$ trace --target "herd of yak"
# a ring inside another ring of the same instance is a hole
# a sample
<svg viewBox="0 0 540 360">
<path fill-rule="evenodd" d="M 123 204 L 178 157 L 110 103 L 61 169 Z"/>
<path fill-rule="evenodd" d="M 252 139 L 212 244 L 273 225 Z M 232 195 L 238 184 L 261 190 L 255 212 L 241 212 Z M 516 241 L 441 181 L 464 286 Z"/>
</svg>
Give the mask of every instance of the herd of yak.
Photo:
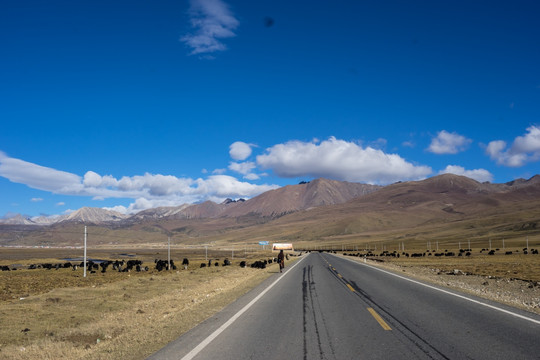
<svg viewBox="0 0 540 360">
<path fill-rule="evenodd" d="M 91 260 L 86 262 L 86 268 L 88 272 L 93 273 L 99 272 L 104 273 L 108 270 L 120 272 L 129 272 L 133 271 L 140 272 L 150 271 L 150 266 L 144 266 L 142 260 L 130 260 L 113 260 Z M 38 269 L 55 270 L 71 268 L 74 271 L 85 266 L 84 262 L 76 263 L 68 262 L 54 264 L 50 263 L 34 264 L 29 265 L 27 269 L 31 270 Z M 173 260 L 169 260 L 154 259 L 154 269 L 160 272 L 164 270 L 177 270 L 178 268 Z M 243 268 L 247 267 L 265 269 L 267 265 L 277 261 L 277 257 L 265 260 L 259 260 L 249 264 L 245 261 L 240 261 L 239 266 Z M 200 267 L 220 266 L 219 258 L 215 260 L 211 260 L 201 263 Z M 0 266 L 0 271 L 6 271 L 17 270 L 17 267 Z M 190 263 L 188 258 L 184 258 L 182 262 L 183 269 L 187 269 Z M 231 261 L 226 258 L 221 265 L 222 266 L 232 266 Z"/>
<path fill-rule="evenodd" d="M 382 257 L 394 257 L 399 258 L 400 256 L 411 257 L 422 257 L 431 256 L 440 257 L 444 256 L 448 257 L 457 256 L 471 256 L 472 250 L 470 249 L 460 249 L 458 253 L 451 252 L 445 249 L 444 252 L 437 252 L 434 250 L 427 250 L 426 252 L 418 253 L 412 253 L 404 252 L 400 253 L 396 251 L 391 252 L 387 251 L 383 251 L 382 253 L 378 254 L 373 253 L 371 250 L 366 253 L 344 253 L 343 256 L 369 257 L 373 257 L 377 256 Z M 522 252 L 524 255 L 531 254 L 538 255 L 539 253 L 538 249 L 533 249 L 523 248 Z M 487 251 L 487 255 L 494 255 L 501 250 L 498 248 L 496 249 L 481 249 L 480 253 Z M 505 255 L 510 255 L 521 252 L 518 250 L 513 251 L 505 251 Z"/>
<path fill-rule="evenodd" d="M 95 261 L 91 260 L 86 263 L 87 270 L 91 273 L 95 273 L 99 271 L 104 274 L 109 268 L 113 271 L 122 272 L 130 272 L 132 271 L 141 272 L 150 270 L 149 266 L 143 266 L 142 260 L 107 260 Z M 400 253 L 396 251 L 390 252 L 386 250 L 377 255 L 371 251 L 364 253 L 343 253 L 344 256 L 367 257 L 420 257 L 433 256 L 437 257 L 446 256 L 471 256 L 472 249 L 460 249 L 458 253 L 450 252 L 446 250 L 443 252 L 435 252 L 435 250 L 428 250 L 422 253 L 408 253 L 404 252 Z M 79 268 L 84 268 L 84 262 L 76 263 L 67 262 L 55 264 L 47 263 L 29 265 L 27 269 L 41 269 L 54 270 L 69 268 L 76 270 Z M 249 264 L 245 261 L 240 261 L 239 266 L 243 268 L 249 267 L 253 268 L 264 269 L 270 264 L 277 262 L 277 258 L 271 258 L 266 260 L 259 260 Z M 165 260 L 155 259 L 153 268 L 160 272 L 164 270 L 177 270 L 177 266 L 173 260 Z M 201 263 L 200 268 L 215 266 L 221 266 L 218 259 Z M 526 255 L 530 254 L 539 255 L 538 249 L 533 249 L 523 248 L 522 253 Z M 501 249 L 481 249 L 480 253 L 486 251 L 488 255 L 493 255 Z M 18 268 L 1 265 L 0 270 L 5 271 L 17 270 Z M 182 268 L 187 269 L 190 263 L 188 259 L 184 258 L 182 262 Z M 221 265 L 222 266 L 232 266 L 231 261 L 226 258 Z M 521 252 L 516 250 L 514 251 L 505 251 L 504 255 L 510 255 Z M 287 254 L 287 260 L 289 259 Z"/>
</svg>

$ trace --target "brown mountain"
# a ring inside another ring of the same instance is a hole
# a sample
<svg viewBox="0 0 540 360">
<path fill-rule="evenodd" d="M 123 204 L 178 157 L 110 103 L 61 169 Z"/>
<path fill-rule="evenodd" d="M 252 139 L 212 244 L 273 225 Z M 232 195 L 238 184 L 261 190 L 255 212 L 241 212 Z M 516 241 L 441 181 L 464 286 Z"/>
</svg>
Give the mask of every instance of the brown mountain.
<svg viewBox="0 0 540 360">
<path fill-rule="evenodd" d="M 540 183 L 537 177 L 515 184 L 498 184 L 480 183 L 467 177 L 446 174 L 424 180 L 392 184 L 365 196 L 353 199 L 347 203 L 300 212 L 278 219 L 272 224 L 275 228 L 288 229 L 286 238 L 292 241 L 311 241 L 315 240 L 334 241 L 356 241 L 369 239 L 378 240 L 400 239 L 417 240 L 436 238 L 461 238 L 498 236 L 516 237 L 517 232 L 525 230 L 540 234 L 540 193 Z"/>
<path fill-rule="evenodd" d="M 457 241 L 465 239 L 510 238 L 540 235 L 540 177 L 500 184 L 480 183 L 466 177 L 446 174 L 419 181 L 403 182 L 381 187 L 320 179 L 304 184 L 289 186 L 267 192 L 247 201 L 227 201 L 221 204 L 210 202 L 183 207 L 151 209 L 136 215 L 129 221 L 119 221 L 92 228 L 92 238 L 97 244 L 120 243 L 149 243 L 164 241 L 169 235 L 176 244 L 190 244 L 213 243 L 217 244 L 252 243 L 262 240 L 278 242 L 291 241 L 297 244 L 366 242 L 371 241 L 399 241 L 424 243 L 432 239 Z M 25 226 L 23 235 L 20 227 L 15 228 L 26 244 L 38 244 L 51 240 L 50 232 L 60 231 L 53 237 L 68 245 L 73 233 L 81 232 L 79 223 L 62 222 L 62 226 L 40 230 L 35 226 Z M 21 242 L 8 231 L 14 226 L 0 226 L 0 244 L 7 240 Z"/>
<path fill-rule="evenodd" d="M 133 222 L 148 220 L 155 220 L 166 217 L 173 217 L 180 213 L 191 205 L 189 204 L 184 204 L 179 206 L 173 207 L 160 207 L 144 210 L 137 213 L 129 218 L 130 221 Z"/>
<path fill-rule="evenodd" d="M 233 204 L 223 212 L 223 215 L 230 217 L 237 217 L 249 214 L 254 214 L 273 217 L 280 216 L 301 210 L 306 210 L 315 207 L 338 204 L 343 203 L 352 199 L 363 196 L 378 190 L 380 186 L 331 180 L 320 178 L 307 183 L 287 186 L 277 189 L 268 191 L 247 201 Z"/>
<path fill-rule="evenodd" d="M 177 241 L 191 244 L 204 243 L 255 243 L 261 240 L 278 242 L 290 241 L 300 245 L 315 242 L 334 243 L 396 240 L 421 242 L 427 239 L 441 239 L 480 238 L 494 236 L 509 238 L 522 235 L 521 230 L 533 235 L 540 230 L 540 184 L 537 177 L 509 184 L 495 184 L 483 183 L 461 176 L 447 174 L 423 180 L 399 183 L 389 185 L 342 203 L 328 205 L 314 206 L 313 199 L 320 199 L 321 194 L 331 194 L 333 182 L 322 179 L 311 183 L 286 187 L 268 192 L 243 203 L 220 204 L 225 210 L 218 216 L 203 218 L 163 219 L 158 223 L 137 224 L 138 229 L 154 226 L 173 235 Z M 291 209 L 299 210 L 286 212 Z"/>
<path fill-rule="evenodd" d="M 253 215 L 272 218 L 282 216 L 286 214 L 315 207 L 343 203 L 357 197 L 366 195 L 381 188 L 380 186 L 346 182 L 324 179 L 320 178 L 307 183 L 287 186 L 277 189 L 268 191 L 251 199 L 244 201 L 233 201 L 229 199 L 220 204 L 208 201 L 202 203 L 177 207 L 150 209 L 137 213 L 130 220 L 135 221 L 154 219 L 200 219 L 222 217 L 240 217 L 248 215 Z"/>
<path fill-rule="evenodd" d="M 108 222 L 116 222 L 124 220 L 128 218 L 128 216 L 114 211 L 91 207 L 84 207 L 67 215 L 58 218 L 58 222 L 68 222 L 89 223 L 96 224 Z"/>
</svg>

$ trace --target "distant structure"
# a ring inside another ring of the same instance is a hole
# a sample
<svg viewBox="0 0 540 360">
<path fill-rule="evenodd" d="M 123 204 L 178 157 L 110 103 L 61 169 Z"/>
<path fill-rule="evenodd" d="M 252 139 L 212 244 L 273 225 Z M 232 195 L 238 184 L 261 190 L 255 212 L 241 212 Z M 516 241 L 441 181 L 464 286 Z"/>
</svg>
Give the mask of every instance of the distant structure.
<svg viewBox="0 0 540 360">
<path fill-rule="evenodd" d="M 282 250 L 287 251 L 294 251 L 293 244 L 289 243 L 275 243 L 273 244 L 272 245 L 272 251 L 278 251 Z"/>
</svg>

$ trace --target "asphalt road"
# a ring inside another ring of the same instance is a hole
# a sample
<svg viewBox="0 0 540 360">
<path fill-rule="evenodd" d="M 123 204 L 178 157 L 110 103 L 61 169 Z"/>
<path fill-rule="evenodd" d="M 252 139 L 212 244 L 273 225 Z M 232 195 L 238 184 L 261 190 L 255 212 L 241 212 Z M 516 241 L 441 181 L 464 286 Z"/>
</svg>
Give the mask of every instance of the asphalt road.
<svg viewBox="0 0 540 360">
<path fill-rule="evenodd" d="M 149 359 L 218 359 L 222 360 L 261 359 L 304 359 L 308 360 L 341 359 L 540 359 L 540 317 L 532 314 L 477 298 L 426 285 L 358 262 L 324 253 L 314 253 L 306 256 L 281 274 L 277 273 L 238 301 L 153 355 Z"/>
</svg>

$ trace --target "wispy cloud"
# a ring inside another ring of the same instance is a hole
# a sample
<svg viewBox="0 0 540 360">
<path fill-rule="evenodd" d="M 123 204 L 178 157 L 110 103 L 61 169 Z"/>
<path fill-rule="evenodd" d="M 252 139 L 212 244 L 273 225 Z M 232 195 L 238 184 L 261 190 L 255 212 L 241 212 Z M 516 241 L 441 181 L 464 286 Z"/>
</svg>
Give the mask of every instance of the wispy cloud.
<svg viewBox="0 0 540 360">
<path fill-rule="evenodd" d="M 404 141 L 402 144 L 402 146 L 410 148 L 414 148 L 416 146 L 414 142 L 412 141 Z"/>
<path fill-rule="evenodd" d="M 31 202 L 39 202 L 43 201 L 43 198 L 33 198 L 32 197 Z"/>
<path fill-rule="evenodd" d="M 12 158 L 0 152 L 0 176 L 4 177 L 13 182 L 24 184 L 32 188 L 50 192 L 57 194 L 79 196 L 90 196 L 97 200 L 109 198 L 128 198 L 136 200 L 128 208 L 124 208 L 126 212 L 133 212 L 157 206 L 171 206 L 208 200 L 220 201 L 228 197 L 233 198 L 249 198 L 278 187 L 277 185 L 257 185 L 241 181 L 232 176 L 220 175 L 212 175 L 204 179 L 179 178 L 171 175 L 151 174 L 147 173 L 135 176 L 125 176 L 119 179 L 109 175 L 101 175 L 93 171 L 87 171 L 83 177 L 74 174 L 45 167 L 18 159 Z"/>
<path fill-rule="evenodd" d="M 227 49 L 226 45 L 221 40 L 236 36 L 234 31 L 239 25 L 239 21 L 236 19 L 226 3 L 220 0 L 191 0 L 191 6 L 189 11 L 190 19 L 193 31 L 179 39 L 192 49 L 189 55 L 204 54 L 210 54 L 219 51 L 223 51 Z"/>
<path fill-rule="evenodd" d="M 271 169 L 277 175 L 283 177 L 325 177 L 340 180 L 385 184 L 400 180 L 414 180 L 424 178 L 432 172 L 431 167 L 414 165 L 396 154 L 388 154 L 380 150 L 369 147 L 364 148 L 355 143 L 341 140 L 332 137 L 319 143 L 311 142 L 292 141 L 282 144 L 275 145 L 267 149 L 265 154 L 257 156 L 257 164 L 263 168 Z"/>
<path fill-rule="evenodd" d="M 442 129 L 433 140 L 427 150 L 433 153 L 438 154 L 457 154 L 457 153 L 465 150 L 472 141 L 472 140 L 465 137 L 454 132 L 450 133 Z"/>
<path fill-rule="evenodd" d="M 0 152 L 0 176 L 4 177 L 15 183 L 22 183 L 32 188 L 50 191 L 56 193 L 76 193 L 82 190 L 81 177 L 77 175 L 38 165 L 18 159 L 8 157 L 5 153 Z"/>
<path fill-rule="evenodd" d="M 244 162 L 240 162 L 242 163 L 235 162 L 231 162 L 229 165 L 229 169 L 244 175 L 245 176 L 252 174 L 252 170 L 256 168 L 256 164 L 252 162 L 248 161 Z"/>
<path fill-rule="evenodd" d="M 540 160 L 540 127 L 536 126 L 531 126 L 525 130 L 528 132 L 523 136 L 519 136 L 515 138 L 511 146 L 507 149 L 507 143 L 502 140 L 491 141 L 486 148 L 486 152 L 492 160 L 496 161 L 500 165 L 512 167 L 520 167 L 525 165 L 526 163 Z"/>
<path fill-rule="evenodd" d="M 468 170 L 460 166 L 454 165 L 448 165 L 445 169 L 440 171 L 439 174 L 444 174 L 448 173 L 452 174 L 465 176 L 475 180 L 479 182 L 493 182 L 493 175 L 488 171 L 484 169 L 480 169 Z"/>
<path fill-rule="evenodd" d="M 214 169 L 212 172 L 213 175 L 222 175 L 226 173 L 227 171 L 227 169 L 223 168 L 217 168 L 219 169 Z"/>
</svg>

